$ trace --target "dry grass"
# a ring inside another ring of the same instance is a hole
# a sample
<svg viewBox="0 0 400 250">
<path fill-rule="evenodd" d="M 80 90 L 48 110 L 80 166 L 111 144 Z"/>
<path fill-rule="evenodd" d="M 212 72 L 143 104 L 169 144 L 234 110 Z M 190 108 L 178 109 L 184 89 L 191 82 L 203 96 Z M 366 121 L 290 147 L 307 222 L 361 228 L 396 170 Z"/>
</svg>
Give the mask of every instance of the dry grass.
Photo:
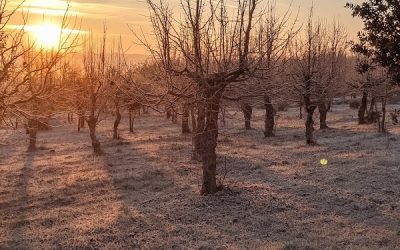
<svg viewBox="0 0 400 250">
<path fill-rule="evenodd" d="M 74 126 L 62 126 L 39 134 L 39 144 L 44 147 L 36 153 L 26 153 L 26 134 L 1 130 L 0 162 L 0 248 L 96 248 L 209 249 L 246 249 L 400 249 L 400 127 L 390 127 L 391 135 L 378 135 L 373 126 L 356 126 L 356 112 L 343 107 L 334 107 L 334 112 L 329 114 L 330 130 L 316 132 L 319 145 L 311 148 L 304 144 L 303 121 L 296 119 L 296 109 L 280 114 L 276 137 L 265 139 L 262 132 L 262 110 L 255 113 L 254 131 L 242 130 L 242 118 L 239 113 L 229 116 L 226 127 L 221 128 L 220 143 L 218 149 L 220 175 L 226 174 L 224 190 L 214 195 L 204 197 L 199 195 L 200 164 L 191 160 L 191 137 L 180 135 L 179 126 L 173 125 L 159 116 L 140 117 L 135 121 L 135 134 L 127 133 L 126 123 L 122 128 L 122 141 L 111 140 L 111 121 L 104 121 L 99 132 L 106 155 L 99 157 L 92 156 L 87 130 L 77 133 Z M 329 159 L 328 167 L 319 164 L 321 158 Z"/>
</svg>

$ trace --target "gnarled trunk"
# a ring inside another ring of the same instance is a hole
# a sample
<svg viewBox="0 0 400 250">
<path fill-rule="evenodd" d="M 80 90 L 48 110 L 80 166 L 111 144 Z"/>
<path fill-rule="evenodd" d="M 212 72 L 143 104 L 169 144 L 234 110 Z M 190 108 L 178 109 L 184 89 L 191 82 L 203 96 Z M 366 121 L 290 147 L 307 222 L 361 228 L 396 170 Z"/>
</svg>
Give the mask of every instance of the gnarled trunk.
<svg viewBox="0 0 400 250">
<path fill-rule="evenodd" d="M 361 99 L 361 104 L 358 111 L 358 123 L 360 124 L 364 124 L 366 123 L 365 119 L 365 115 L 367 108 L 367 103 L 368 93 L 367 91 L 363 91 L 362 100 Z"/>
<path fill-rule="evenodd" d="M 220 106 L 221 92 L 213 92 L 209 91 L 211 92 L 207 92 L 206 98 L 205 127 L 202 133 L 200 133 L 200 149 L 202 164 L 203 174 L 201 194 L 203 195 L 216 193 L 218 190 L 216 180 L 216 169 L 217 159 L 216 150 L 218 135 L 218 117 Z"/>
<path fill-rule="evenodd" d="M 189 103 L 187 102 L 186 101 L 183 105 L 182 123 L 182 134 L 191 133 L 189 125 Z"/>
<path fill-rule="evenodd" d="M 274 130 L 275 121 L 274 117 L 275 115 L 275 111 L 270 98 L 267 94 L 264 94 L 265 113 L 265 118 L 264 125 L 265 129 L 264 134 L 265 137 L 270 137 L 274 136 L 273 130 Z"/>
<path fill-rule="evenodd" d="M 245 128 L 246 130 L 250 130 L 251 128 L 252 109 L 252 108 L 249 104 L 245 103 L 242 103 L 241 107 L 245 120 Z"/>
<path fill-rule="evenodd" d="M 320 104 L 319 102 L 318 108 L 320 116 L 320 129 L 328 129 L 327 122 L 326 123 L 328 109 L 327 104 L 323 102 L 321 102 Z"/>
<path fill-rule="evenodd" d="M 89 129 L 90 135 L 91 140 L 94 153 L 98 155 L 102 153 L 101 146 L 99 141 L 96 136 L 96 132 L 97 120 L 92 114 L 87 121 Z"/>
<path fill-rule="evenodd" d="M 311 103 L 310 97 L 306 95 L 304 98 L 305 109 L 307 114 L 305 125 L 306 127 L 306 142 L 308 145 L 312 145 L 316 144 L 313 134 L 314 128 L 314 124 L 313 115 L 315 110 L 317 106 Z"/>
</svg>

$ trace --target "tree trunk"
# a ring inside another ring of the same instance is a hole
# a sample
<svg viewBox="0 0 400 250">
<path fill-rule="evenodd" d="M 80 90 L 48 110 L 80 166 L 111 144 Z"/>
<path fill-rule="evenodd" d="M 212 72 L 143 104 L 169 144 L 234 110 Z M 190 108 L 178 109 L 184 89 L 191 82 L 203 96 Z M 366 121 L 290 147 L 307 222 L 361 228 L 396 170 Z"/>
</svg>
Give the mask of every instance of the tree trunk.
<svg viewBox="0 0 400 250">
<path fill-rule="evenodd" d="M 369 112 L 370 112 L 374 111 L 375 103 L 375 97 L 372 97 L 371 99 Z"/>
<path fill-rule="evenodd" d="M 84 128 L 85 126 L 85 120 L 83 114 L 81 117 L 81 128 Z"/>
<path fill-rule="evenodd" d="M 275 122 L 274 115 L 275 117 L 275 111 L 270 98 L 267 94 L 264 94 L 265 112 L 265 127 L 264 136 L 266 137 L 270 137 L 274 136 L 274 132 L 273 134 Z"/>
<path fill-rule="evenodd" d="M 368 119 L 368 123 L 372 123 L 376 122 L 377 116 L 376 118 L 377 114 L 377 109 L 374 107 L 376 106 L 375 97 L 373 97 L 371 98 L 370 107 L 368 112 L 367 121 Z"/>
<path fill-rule="evenodd" d="M 113 131 L 113 139 L 119 139 L 118 128 L 119 125 L 122 117 L 121 116 L 120 110 L 117 104 L 116 107 L 116 117 L 114 122 Z"/>
<path fill-rule="evenodd" d="M 242 111 L 245 119 L 245 129 L 247 130 L 251 130 L 251 125 L 252 111 L 252 107 L 248 104 L 247 103 L 243 103 L 241 106 Z"/>
<path fill-rule="evenodd" d="M 318 106 L 320 117 L 320 129 L 328 129 L 327 122 L 326 123 L 328 109 L 327 104 L 326 104 L 323 102 L 321 102 Z"/>
<path fill-rule="evenodd" d="M 36 119 L 30 119 L 28 122 L 28 128 L 29 138 L 29 142 L 28 151 L 35 151 L 36 149 L 37 135 L 38 127 L 38 123 Z"/>
<path fill-rule="evenodd" d="M 130 133 L 133 133 L 133 120 L 134 122 L 133 110 L 131 109 L 129 109 L 129 129 Z"/>
<path fill-rule="evenodd" d="M 365 115 L 367 108 L 367 103 L 368 93 L 367 91 L 363 91 L 362 99 L 361 104 L 359 108 L 358 115 L 358 123 L 361 125 L 366 123 L 365 119 Z"/>
<path fill-rule="evenodd" d="M 80 128 L 84 128 L 85 126 L 85 120 L 83 115 L 79 115 L 78 122 L 78 132 L 82 129 Z"/>
<path fill-rule="evenodd" d="M 149 114 L 149 112 L 148 107 L 144 106 L 142 106 L 143 114 Z"/>
<path fill-rule="evenodd" d="M 299 119 L 303 119 L 303 104 L 300 104 L 299 107 Z"/>
<path fill-rule="evenodd" d="M 381 133 L 385 133 L 387 132 L 386 129 L 386 123 L 385 125 L 386 117 L 386 104 L 387 100 L 386 97 L 383 97 L 382 100 L 382 113 L 380 121 L 380 125 L 379 128 L 380 128 L 379 132 Z"/>
<path fill-rule="evenodd" d="M 204 131 L 205 125 L 205 113 L 206 111 L 205 106 L 205 102 L 202 100 L 197 102 L 197 125 L 196 132 L 194 133 L 192 138 L 194 150 L 193 148 L 193 157 L 191 157 L 195 160 L 201 160 L 201 154 L 200 150 L 201 146 L 201 135 Z"/>
<path fill-rule="evenodd" d="M 169 107 L 166 112 L 166 118 L 169 120 L 171 117 L 171 110 Z"/>
<path fill-rule="evenodd" d="M 309 96 L 305 96 L 304 98 L 304 102 L 307 115 L 305 124 L 306 128 L 306 142 L 308 145 L 312 145 L 316 144 L 316 143 L 313 136 L 314 126 L 314 124 L 313 115 L 316 108 L 316 105 L 311 104 L 311 101 Z"/>
<path fill-rule="evenodd" d="M 192 130 L 195 133 L 197 130 L 196 118 L 195 113 L 195 108 L 193 104 L 191 104 L 190 107 L 191 118 Z"/>
<path fill-rule="evenodd" d="M 99 141 L 96 136 L 96 132 L 97 120 L 92 114 L 87 121 L 89 129 L 90 135 L 91 140 L 93 149 L 95 154 L 97 155 L 102 154 L 101 146 Z"/>
<path fill-rule="evenodd" d="M 218 135 L 218 117 L 220 106 L 221 92 L 210 92 L 205 96 L 207 97 L 206 110 L 206 122 L 204 131 L 200 135 L 200 141 L 201 145 L 200 148 L 202 163 L 203 174 L 201 194 L 205 195 L 210 194 L 216 193 L 218 190 L 216 180 L 216 167 L 217 161 L 216 150 Z"/>
<path fill-rule="evenodd" d="M 177 124 L 177 113 L 174 108 L 173 110 L 172 108 L 171 116 L 171 120 L 173 124 Z"/>
<path fill-rule="evenodd" d="M 221 107 L 221 122 L 223 127 L 227 126 L 226 125 L 226 109 L 223 107 Z"/>
<path fill-rule="evenodd" d="M 182 133 L 184 134 L 191 133 L 189 125 L 189 111 L 190 113 L 189 107 L 189 103 L 187 102 L 185 102 L 183 106 L 182 123 Z"/>
</svg>

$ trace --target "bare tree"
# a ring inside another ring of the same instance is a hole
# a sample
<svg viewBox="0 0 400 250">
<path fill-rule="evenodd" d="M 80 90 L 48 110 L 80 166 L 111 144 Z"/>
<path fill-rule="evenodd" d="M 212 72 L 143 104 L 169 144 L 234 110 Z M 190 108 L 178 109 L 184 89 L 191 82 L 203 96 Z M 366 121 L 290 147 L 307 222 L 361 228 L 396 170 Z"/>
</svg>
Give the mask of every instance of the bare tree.
<svg viewBox="0 0 400 250">
<path fill-rule="evenodd" d="M 121 108 L 125 103 L 122 102 L 125 100 L 123 92 L 120 87 L 123 81 L 121 75 L 123 72 L 124 62 L 124 58 L 122 46 L 122 42 L 120 40 L 117 46 L 112 46 L 109 65 L 108 66 L 108 77 L 110 80 L 110 84 L 112 85 L 111 90 L 112 92 L 111 97 L 114 107 L 115 119 L 113 125 L 113 139 L 120 139 L 118 128 L 122 118 Z"/>
<path fill-rule="evenodd" d="M 237 101 L 243 113 L 245 120 L 245 128 L 250 130 L 251 124 L 252 110 L 254 106 L 262 105 L 265 109 L 264 130 L 264 136 L 269 137 L 274 136 L 275 119 L 276 111 L 274 105 L 282 101 L 286 98 L 289 87 L 285 78 L 285 66 L 288 59 L 288 50 L 290 43 L 298 32 L 297 23 L 297 17 L 292 17 L 291 12 L 291 6 L 284 12 L 280 15 L 276 7 L 276 1 L 272 0 L 268 0 L 265 8 L 262 12 L 257 23 L 252 40 L 254 46 L 253 50 L 255 55 L 251 60 L 257 60 L 257 66 L 252 73 L 252 77 L 249 81 L 230 84 L 225 92 L 224 98 L 231 101 Z"/>
<path fill-rule="evenodd" d="M 11 18 L 16 12 L 22 4 L 8 12 L 8 1 L 4 0 L 0 2 L 0 62 L 1 66 L 0 71 L 0 119 L 5 120 L 7 114 L 28 119 L 28 126 L 27 130 L 30 137 L 29 150 L 35 150 L 36 146 L 36 136 L 41 120 L 40 108 L 45 100 L 49 100 L 55 92 L 59 91 L 60 86 L 54 80 L 60 69 L 61 62 L 65 56 L 71 52 L 76 47 L 78 36 L 73 34 L 73 32 L 65 32 L 65 28 L 71 24 L 71 20 L 68 16 L 68 12 L 69 4 L 62 19 L 59 30 L 60 30 L 58 46 L 50 50 L 38 47 L 35 43 L 26 42 L 28 34 L 25 30 L 26 16 L 24 15 L 24 23 L 19 30 L 5 30 Z M 76 27 L 76 19 L 72 26 Z"/>
<path fill-rule="evenodd" d="M 253 65 L 249 60 L 252 32 L 257 4 L 256 0 L 238 1 L 235 17 L 228 17 L 226 6 L 224 1 L 216 3 L 212 1 L 208 2 L 201 0 L 192 1 L 184 0 L 180 3 L 183 14 L 182 22 L 173 20 L 171 11 L 162 0 L 157 4 L 152 0 L 147 1 L 150 10 L 152 23 L 157 42 L 157 48 L 152 48 L 145 40 L 144 42 L 157 60 L 169 74 L 183 75 L 191 79 L 195 85 L 195 95 L 197 110 L 197 130 L 194 134 L 195 155 L 199 155 L 203 165 L 203 177 L 201 194 L 215 193 L 218 189 L 216 181 L 216 151 L 218 132 L 218 116 L 222 96 L 226 86 L 234 82 L 243 81 Z"/>
<path fill-rule="evenodd" d="M 257 82 L 260 86 L 263 94 L 263 104 L 265 108 L 264 133 L 264 137 L 269 137 L 274 136 L 275 118 L 276 111 L 273 105 L 272 98 L 279 99 L 287 97 L 281 94 L 288 92 L 288 85 L 283 83 L 287 81 L 281 76 L 285 75 L 285 66 L 289 58 L 288 55 L 288 50 L 292 40 L 299 31 L 296 27 L 297 23 L 297 16 L 292 20 L 291 13 L 291 5 L 282 15 L 278 15 L 276 7 L 276 1 L 268 1 L 266 12 L 261 21 L 257 33 L 256 42 L 259 55 L 261 59 L 261 66 L 256 73 Z"/>
<path fill-rule="evenodd" d="M 313 136 L 314 124 L 313 114 L 317 107 L 320 109 L 320 125 L 321 129 L 327 128 L 326 121 L 327 103 L 334 93 L 335 83 L 340 82 L 341 72 L 344 66 L 343 62 L 346 58 L 345 54 L 346 50 L 346 40 L 342 29 L 340 25 L 334 24 L 331 31 L 326 25 L 319 21 L 313 21 L 312 10 L 305 33 L 301 36 L 292 44 L 290 66 L 294 91 L 301 96 L 307 113 L 305 126 L 306 128 L 306 140 L 307 144 L 311 145 L 316 143 Z"/>
<path fill-rule="evenodd" d="M 106 57 L 106 29 L 104 26 L 104 31 L 102 39 L 96 40 L 91 36 L 85 43 L 84 52 L 84 78 L 85 84 L 84 86 L 87 100 L 85 109 L 87 112 L 85 115 L 85 119 L 88 125 L 93 149 L 95 154 L 99 154 L 103 153 L 100 142 L 97 138 L 96 133 L 96 128 L 99 122 L 99 118 L 107 104 L 109 97 L 108 97 L 111 85 L 111 81 L 108 74 L 108 61 Z"/>
</svg>

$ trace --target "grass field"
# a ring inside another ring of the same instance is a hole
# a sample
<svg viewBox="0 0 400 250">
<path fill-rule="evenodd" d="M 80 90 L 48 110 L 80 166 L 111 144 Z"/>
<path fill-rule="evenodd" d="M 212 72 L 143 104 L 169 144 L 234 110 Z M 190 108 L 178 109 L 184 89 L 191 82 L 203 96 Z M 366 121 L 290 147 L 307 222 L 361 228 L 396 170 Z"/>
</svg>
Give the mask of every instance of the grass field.
<svg viewBox="0 0 400 250">
<path fill-rule="evenodd" d="M 135 120 L 135 133 L 129 134 L 126 119 L 121 126 L 121 140 L 112 140 L 111 118 L 99 124 L 98 134 L 106 155 L 97 157 L 93 156 L 87 127 L 78 134 L 74 125 L 65 125 L 66 117 L 52 119 L 53 129 L 38 133 L 40 151 L 27 153 L 27 137 L 23 131 L 0 130 L 0 248 L 24 249 L 28 248 L 43 249 L 99 248 L 114 249 L 142 248 L 149 249 L 400 249 L 400 127 L 389 125 L 390 134 L 377 134 L 374 125 L 356 125 L 356 111 L 349 111 L 347 106 L 334 106 L 328 117 L 329 130 L 315 132 L 319 146 L 306 146 L 304 139 L 304 122 L 298 119 L 296 110 L 279 113 L 275 138 L 264 138 L 262 130 L 263 111 L 257 110 L 253 118 L 253 130 L 245 132 L 241 113 L 229 112 L 226 126 L 221 128 L 217 150 L 219 177 L 225 188 L 215 195 L 200 196 L 201 164 L 191 159 L 191 135 L 181 135 L 179 126 L 172 124 L 161 115 L 155 114 L 140 117 Z M 321 159 L 327 159 L 327 165 L 321 164 Z"/>
</svg>

